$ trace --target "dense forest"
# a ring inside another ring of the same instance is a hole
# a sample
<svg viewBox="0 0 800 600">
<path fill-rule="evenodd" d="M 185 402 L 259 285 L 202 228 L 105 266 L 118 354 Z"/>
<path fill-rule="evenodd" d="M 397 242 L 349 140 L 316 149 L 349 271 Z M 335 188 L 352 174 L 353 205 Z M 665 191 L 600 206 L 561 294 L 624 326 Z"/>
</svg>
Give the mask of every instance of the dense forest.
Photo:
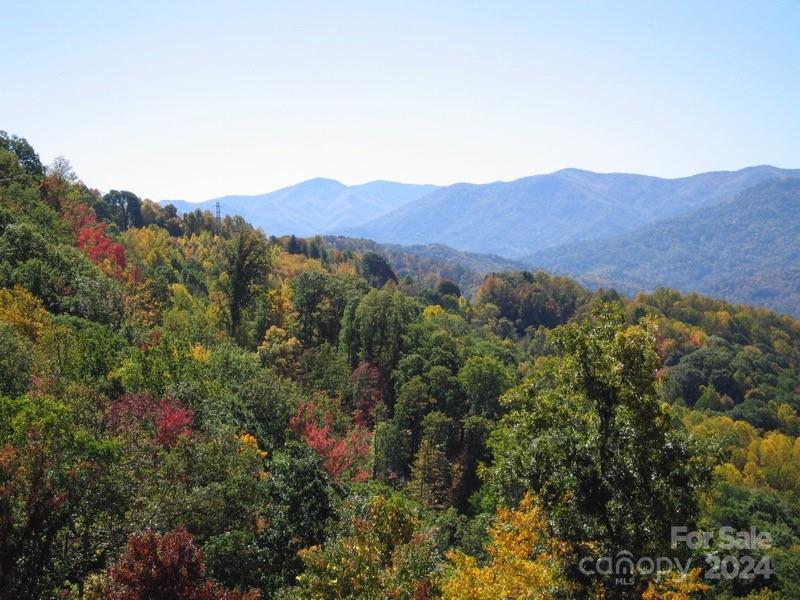
<svg viewBox="0 0 800 600">
<path fill-rule="evenodd" d="M 567 245 L 542 251 L 524 259 L 527 264 L 576 275 L 589 286 L 608 286 L 612 281 L 617 290 L 632 292 L 667 284 L 683 290 L 693 290 L 736 301 L 760 305 L 800 317 L 800 269 L 797 265 L 800 235 L 800 177 L 791 179 L 772 179 L 742 191 L 728 201 L 653 224 L 622 236 Z"/>
<path fill-rule="evenodd" d="M 399 277 L 407 277 L 422 288 L 435 289 L 441 280 L 445 279 L 457 284 L 461 293 L 471 298 L 480 286 L 486 274 L 493 272 L 521 270 L 525 268 L 524 264 L 490 254 L 479 254 L 462 251 L 438 244 L 412 245 L 380 244 L 370 240 L 340 236 L 324 236 L 324 241 L 334 249 L 361 253 L 375 253 L 384 256 Z"/>
<path fill-rule="evenodd" d="M 520 271 L 491 273 L 482 278 L 473 295 L 424 261 L 399 274 L 379 251 L 337 248 L 321 238 L 271 237 L 237 217 L 177 211 L 123 191 L 98 192 L 82 182 L 63 158 L 45 168 L 26 140 L 3 132 L 0 141 L 0 600 L 460 599 L 637 598 L 651 600 L 800 598 L 800 321 L 771 312 L 665 289 L 628 299 L 611 290 L 588 291 L 570 278 Z M 769 534 L 769 547 L 727 547 L 716 533 L 723 527 Z M 706 545 L 674 543 L 674 529 L 714 533 Z M 623 556 L 629 568 L 597 569 L 604 559 Z M 641 559 L 658 559 L 660 572 Z"/>
</svg>

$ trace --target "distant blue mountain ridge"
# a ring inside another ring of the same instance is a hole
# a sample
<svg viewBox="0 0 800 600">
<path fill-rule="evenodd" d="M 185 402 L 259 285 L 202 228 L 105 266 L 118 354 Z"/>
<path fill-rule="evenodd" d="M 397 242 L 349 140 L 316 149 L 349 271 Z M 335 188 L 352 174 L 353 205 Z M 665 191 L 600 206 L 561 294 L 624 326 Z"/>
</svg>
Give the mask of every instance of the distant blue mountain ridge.
<svg viewBox="0 0 800 600">
<path fill-rule="evenodd" d="M 317 178 L 261 195 L 231 195 L 196 203 L 174 200 L 161 202 L 174 204 L 180 213 L 201 208 L 213 211 L 218 201 L 223 214 L 239 214 L 269 234 L 305 236 L 328 233 L 371 239 L 383 243 L 410 244 L 443 244 L 461 250 L 518 258 L 555 246 L 618 235 L 658 221 L 730 199 L 743 190 L 766 180 L 800 177 L 800 170 L 791 170 L 762 165 L 734 171 L 711 172 L 675 179 L 620 173 L 597 173 L 576 169 L 566 169 L 548 174 L 525 177 L 513 181 L 482 184 L 458 183 L 443 187 L 379 181 L 350 186 L 331 179 Z"/>
<path fill-rule="evenodd" d="M 339 234 L 371 239 L 384 243 L 419 244 L 440 243 L 462 250 L 518 258 L 530 255 L 540 250 L 565 244 L 613 236 L 636 230 L 645 225 L 730 199 L 742 191 L 766 180 L 800 177 L 800 170 L 787 170 L 769 166 L 755 166 L 736 171 L 705 173 L 683 178 L 670 179 L 623 173 L 597 173 L 575 169 L 566 169 L 549 174 L 526 177 L 512 181 L 483 184 L 457 184 L 437 189 L 394 210 L 363 224 L 339 229 Z"/>
<path fill-rule="evenodd" d="M 181 214 L 199 209 L 213 212 L 218 201 L 222 215 L 240 215 L 252 224 L 263 229 L 268 234 L 275 235 L 294 234 L 300 236 L 310 236 L 339 228 L 355 226 L 378 217 L 410 202 L 436 189 L 436 186 L 397 183 L 388 181 L 375 181 L 359 185 L 347 186 L 333 179 L 316 178 L 285 188 L 259 195 L 230 195 L 195 203 L 179 200 L 164 200 L 161 204 L 173 204 Z"/>
</svg>

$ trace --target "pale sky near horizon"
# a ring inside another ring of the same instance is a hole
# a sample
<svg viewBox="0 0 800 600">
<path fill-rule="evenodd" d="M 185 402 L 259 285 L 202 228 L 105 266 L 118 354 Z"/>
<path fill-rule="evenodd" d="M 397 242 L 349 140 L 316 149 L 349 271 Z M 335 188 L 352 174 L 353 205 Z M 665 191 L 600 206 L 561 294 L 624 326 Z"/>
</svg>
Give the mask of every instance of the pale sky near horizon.
<svg viewBox="0 0 800 600">
<path fill-rule="evenodd" d="M 63 154 L 86 183 L 101 190 L 128 189 L 146 198 L 201 200 L 227 194 L 258 194 L 320 175 L 352 184 L 377 179 L 440 184 L 504 180 L 571 167 L 672 177 L 765 163 L 800 168 L 800 1 L 764 2 L 389 2 L 247 2 L 232 0 L 221 2 L 55 2 L 0 0 L 0 128 L 27 138 L 46 162 Z"/>
</svg>

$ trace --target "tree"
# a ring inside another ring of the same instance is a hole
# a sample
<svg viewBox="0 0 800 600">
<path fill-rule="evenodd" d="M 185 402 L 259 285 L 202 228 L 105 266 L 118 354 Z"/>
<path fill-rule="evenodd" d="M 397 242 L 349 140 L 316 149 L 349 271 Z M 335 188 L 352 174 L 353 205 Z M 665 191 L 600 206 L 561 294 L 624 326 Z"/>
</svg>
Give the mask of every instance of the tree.
<svg viewBox="0 0 800 600">
<path fill-rule="evenodd" d="M 489 476 L 504 502 L 513 503 L 529 490 L 539 495 L 552 521 L 567 542 L 594 540 L 600 550 L 611 557 L 624 549 L 636 556 L 670 556 L 670 527 L 678 522 L 691 528 L 699 513 L 699 495 L 709 479 L 709 466 L 689 435 L 673 423 L 657 399 L 655 372 L 659 364 L 651 323 L 626 326 L 623 315 L 615 305 L 602 305 L 587 322 L 566 325 L 555 332 L 553 342 L 560 355 L 539 364 L 533 380 L 507 394 L 509 404 L 518 407 L 500 421 L 489 440 L 495 461 Z M 641 594 L 644 581 L 636 588 Z"/>
<path fill-rule="evenodd" d="M 248 227 L 242 227 L 225 246 L 225 268 L 227 275 L 227 286 L 230 317 L 230 333 L 241 341 L 244 337 L 241 329 L 242 313 L 253 298 L 266 284 L 266 279 L 270 271 L 271 263 L 268 244 L 262 235 Z"/>
<path fill-rule="evenodd" d="M 161 535 L 150 529 L 131 535 L 125 552 L 110 569 L 109 581 L 102 596 L 111 600 L 258 600 L 261 596 L 258 592 L 243 593 L 224 589 L 215 582 L 206 578 L 206 571 L 202 552 L 194 543 L 192 536 L 184 530 L 171 531 Z"/>
<path fill-rule="evenodd" d="M 350 298 L 359 294 L 354 283 L 343 278 L 313 271 L 304 271 L 291 281 L 293 307 L 298 316 L 299 336 L 302 342 L 307 345 L 315 345 L 324 342 L 335 344 L 339 338 L 340 322 L 346 306 Z"/>
<path fill-rule="evenodd" d="M 365 479 L 369 474 L 364 468 L 364 460 L 369 451 L 369 435 L 367 430 L 358 426 L 340 435 L 333 431 L 333 418 L 331 414 L 317 407 L 313 401 L 299 403 L 296 412 L 290 423 L 290 427 L 308 446 L 316 451 L 323 459 L 323 466 L 328 474 L 335 479 L 345 475 L 358 479 Z"/>
<path fill-rule="evenodd" d="M 450 368 L 440 365 L 435 365 L 428 370 L 424 375 L 426 381 L 432 397 L 436 400 L 437 406 L 449 415 L 455 417 L 462 417 L 468 410 L 468 405 L 465 401 L 464 392 L 457 376 L 454 376 Z"/>
<path fill-rule="evenodd" d="M 367 252 L 363 255 L 359 265 L 359 274 L 366 279 L 371 287 L 376 288 L 381 288 L 389 281 L 397 282 L 397 277 L 386 259 L 382 256 L 373 252 Z"/>
<path fill-rule="evenodd" d="M 476 356 L 468 359 L 458 374 L 458 378 L 470 404 L 470 410 L 471 414 L 492 419 L 498 417 L 500 408 L 499 398 L 513 383 L 512 376 L 507 367 L 491 356 Z"/>
<path fill-rule="evenodd" d="M 29 388 L 32 365 L 31 355 L 32 351 L 32 345 L 29 340 L 16 333 L 12 327 L 0 321 L 0 395 L 17 396 L 25 392 Z"/>
<path fill-rule="evenodd" d="M 121 354 L 125 347 L 125 342 L 121 335 L 110 328 L 86 319 L 70 316 L 58 316 L 53 319 L 53 326 L 45 329 L 36 348 L 33 359 L 37 366 L 36 377 L 41 384 L 47 383 L 48 388 L 54 393 L 76 383 L 92 387 L 98 390 L 109 391 L 111 387 L 107 379 L 111 370 L 119 366 Z"/>
<path fill-rule="evenodd" d="M 45 168 L 45 176 L 42 181 L 41 186 L 41 191 L 43 199 L 52 207 L 58 209 L 62 208 L 62 204 L 68 197 L 74 185 L 78 183 L 78 179 L 71 166 L 68 160 L 62 156 L 58 156 L 53 160 L 52 164 Z"/>
<path fill-rule="evenodd" d="M 0 148 L 0 187 L 6 187 L 10 186 L 15 182 L 26 179 L 24 172 L 21 168 L 17 157 L 13 152 Z M 3 227 L 9 222 L 11 215 L 4 211 L 1 221 Z"/>
<path fill-rule="evenodd" d="M 297 555 L 298 549 L 321 542 L 326 521 L 330 515 L 330 480 L 320 466 L 320 459 L 312 450 L 299 443 L 291 442 L 273 453 L 262 450 L 254 436 L 244 433 L 237 436 L 229 434 L 208 440 L 184 437 L 171 449 L 161 455 L 155 472 L 137 492 L 143 504 L 136 513 L 138 527 L 184 528 L 191 533 L 196 543 L 206 549 L 209 574 L 226 586 L 242 589 L 257 588 L 268 598 L 299 575 L 301 563 Z"/>
<path fill-rule="evenodd" d="M 340 335 L 340 346 L 347 356 L 351 358 L 351 365 L 354 369 L 360 361 L 370 362 L 378 368 L 383 376 L 387 377 L 400 358 L 405 334 L 410 323 L 417 318 L 417 308 L 414 302 L 397 290 L 371 290 L 355 307 L 346 311 Z"/>
<path fill-rule="evenodd" d="M 524 271 L 522 272 L 501 273 L 487 275 L 476 294 L 476 304 L 491 304 L 499 309 L 499 315 L 512 323 L 521 334 L 527 327 L 543 325 L 551 327 L 564 323 L 574 315 L 579 307 L 588 301 L 588 293 L 572 280 L 564 277 L 551 276 L 543 272 L 532 273 Z"/>
<path fill-rule="evenodd" d="M 383 404 L 387 391 L 379 370 L 371 364 L 364 362 L 351 372 L 349 389 L 350 405 L 354 410 L 354 417 L 357 423 L 365 427 L 371 427 L 374 423 L 378 410 L 386 408 Z"/>
<path fill-rule="evenodd" d="M 422 423 L 424 416 L 435 407 L 435 402 L 431 397 L 427 386 L 422 377 L 416 376 L 400 386 L 397 395 L 393 420 L 401 430 L 408 432 L 408 438 L 412 455 L 416 453 L 421 439 L 422 431 Z M 402 472 L 407 473 L 407 467 Z"/>
<path fill-rule="evenodd" d="M 373 451 L 375 456 L 373 474 L 377 479 L 393 479 L 406 473 L 412 456 L 411 447 L 410 432 L 402 428 L 394 421 L 382 421 L 376 425 L 373 437 Z"/>
<path fill-rule="evenodd" d="M 95 205 L 95 209 L 99 217 L 110 221 L 116 224 L 121 231 L 125 231 L 130 227 L 140 227 L 143 225 L 142 206 L 142 202 L 133 192 L 125 191 L 112 190 L 103 196 L 102 201 Z"/>
<path fill-rule="evenodd" d="M 444 296 L 448 295 L 456 297 L 461 297 L 461 291 L 458 285 L 454 282 L 450 280 L 446 279 L 442 279 L 439 283 L 437 287 L 437 291 L 440 295 Z"/>
<path fill-rule="evenodd" d="M 303 562 L 297 554 L 303 549 L 323 543 L 326 524 L 333 514 L 331 502 L 333 495 L 329 479 L 321 467 L 319 458 L 314 451 L 302 444 L 290 442 L 282 450 L 277 451 L 270 462 L 267 482 L 270 490 L 268 510 L 265 516 L 266 527 L 257 534 L 255 549 L 251 546 L 243 557 L 255 563 L 260 559 L 259 569 L 266 571 L 260 581 L 251 583 L 265 590 L 265 595 L 271 596 L 280 588 L 294 583 L 302 571 Z"/>
<path fill-rule="evenodd" d="M 487 440 L 492 423 L 485 418 L 473 415 L 465 418 L 462 423 L 461 442 L 462 451 L 459 457 L 459 467 L 458 476 L 454 482 L 454 499 L 457 507 L 463 511 L 467 508 L 472 494 L 479 490 L 481 481 L 478 476 L 478 467 L 481 462 L 489 462 L 490 457 L 487 447 Z"/>
<path fill-rule="evenodd" d="M 411 470 L 411 478 L 409 486 L 412 496 L 426 506 L 441 508 L 448 506 L 451 502 L 452 471 L 450 462 L 447 458 L 444 447 L 430 438 L 424 438 L 421 443 Z"/>
<path fill-rule="evenodd" d="M 447 556 L 453 565 L 443 584 L 442 600 L 545 600 L 555 597 L 569 589 L 569 585 L 563 577 L 566 561 L 567 545 L 547 536 L 547 519 L 542 509 L 533 496 L 526 494 L 515 510 L 499 508 L 495 523 L 489 532 L 490 541 L 486 550 L 490 560 L 484 565 L 479 565 L 475 558 L 458 551 L 450 551 Z"/>
<path fill-rule="evenodd" d="M 7 132 L 0 130 L 0 148 L 13 152 L 16 156 L 22 169 L 29 175 L 33 175 L 40 178 L 44 175 L 44 169 L 41 163 L 38 155 L 25 138 L 18 137 L 15 135 L 9 135 Z"/>
<path fill-rule="evenodd" d="M 697 593 L 702 593 L 709 590 L 710 586 L 699 581 L 702 569 L 694 569 L 685 574 L 670 572 L 663 575 L 663 580 L 658 582 L 650 581 L 647 589 L 642 596 L 642 600 L 689 600 Z M 769 600 L 768 596 L 765 600 Z"/>
<path fill-rule="evenodd" d="M 128 393 L 123 395 L 113 402 L 108 417 L 108 423 L 111 429 L 117 432 L 131 434 L 140 432 L 143 428 L 147 428 L 152 439 L 157 445 L 166 448 L 172 448 L 177 442 L 179 437 L 190 434 L 193 421 L 192 411 L 184 407 L 174 398 L 165 397 L 160 400 L 146 394 L 140 394 Z"/>
<path fill-rule="evenodd" d="M 379 495 L 366 499 L 355 496 L 347 499 L 340 516 L 338 530 L 321 546 L 314 546 L 301 551 L 305 571 L 297 580 L 298 585 L 288 597 L 300 600 L 403 598 L 429 598 L 423 592 L 431 587 L 431 581 L 436 562 L 436 554 L 432 537 L 426 531 L 419 531 L 420 519 L 412 504 L 399 494 Z"/>
<path fill-rule="evenodd" d="M 702 391 L 695 405 L 696 409 L 716 412 L 720 412 L 724 410 L 724 406 L 720 395 L 716 390 L 713 385 L 709 385 L 700 387 Z"/>
<path fill-rule="evenodd" d="M 121 517 L 125 504 L 118 499 L 113 467 L 120 451 L 117 443 L 97 439 L 92 433 L 76 425 L 76 416 L 66 404 L 45 396 L 35 398 L 23 397 L 13 400 L 0 396 L 0 600 L 32 600 L 49 596 L 70 577 L 83 577 L 105 552 L 104 547 L 114 535 L 114 528 L 98 533 L 96 524 Z"/>
</svg>

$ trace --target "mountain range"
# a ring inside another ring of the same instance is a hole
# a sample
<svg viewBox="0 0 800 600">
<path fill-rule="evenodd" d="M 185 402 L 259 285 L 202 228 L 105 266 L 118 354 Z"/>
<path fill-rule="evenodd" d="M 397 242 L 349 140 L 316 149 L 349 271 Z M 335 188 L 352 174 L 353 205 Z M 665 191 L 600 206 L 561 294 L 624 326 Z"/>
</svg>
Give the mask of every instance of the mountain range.
<svg viewBox="0 0 800 600">
<path fill-rule="evenodd" d="M 397 209 L 363 224 L 342 230 L 342 234 L 390 243 L 415 244 L 441 243 L 462 250 L 496 254 L 511 258 L 520 258 L 549 247 L 624 234 L 651 223 L 723 201 L 760 182 L 775 178 L 800 177 L 800 170 L 791 171 L 768 166 L 758 166 L 730 172 L 713 172 L 675 179 L 616 173 L 606 174 L 570 169 L 503 182 L 484 184 L 457 184 L 435 190 Z"/>
<path fill-rule="evenodd" d="M 403 252 L 438 260 L 454 260 L 476 273 L 475 265 L 500 265 L 499 256 L 533 268 L 543 268 L 573 275 L 588 285 L 614 287 L 629 293 L 665 286 L 721 296 L 736 301 L 762 305 L 800 315 L 800 271 L 796 266 L 800 257 L 799 171 L 761 165 L 734 171 L 719 171 L 672 179 L 621 173 L 598 173 L 573 168 L 504 182 L 481 184 L 459 183 L 443 187 L 377 181 L 351 187 L 330 179 L 315 179 L 259 196 L 227 196 L 196 204 L 172 200 L 180 212 L 200 208 L 212 211 L 218 201 L 223 214 L 240 214 L 272 235 L 293 233 L 302 236 L 325 233 L 372 240 L 397 253 L 396 244 L 414 247 Z M 478 258 L 478 254 L 492 254 L 493 258 Z"/>
<path fill-rule="evenodd" d="M 160 204 L 173 204 L 180 214 L 198 209 L 214 212 L 217 202 L 222 215 L 240 215 L 269 234 L 276 235 L 294 234 L 300 236 L 309 236 L 341 228 L 355 226 L 378 217 L 435 190 L 437 186 L 396 183 L 388 181 L 374 181 L 359 185 L 347 186 L 333 179 L 315 178 L 296 185 L 259 195 L 229 195 L 197 203 L 193 203 L 182 200 L 165 200 Z"/>
</svg>

